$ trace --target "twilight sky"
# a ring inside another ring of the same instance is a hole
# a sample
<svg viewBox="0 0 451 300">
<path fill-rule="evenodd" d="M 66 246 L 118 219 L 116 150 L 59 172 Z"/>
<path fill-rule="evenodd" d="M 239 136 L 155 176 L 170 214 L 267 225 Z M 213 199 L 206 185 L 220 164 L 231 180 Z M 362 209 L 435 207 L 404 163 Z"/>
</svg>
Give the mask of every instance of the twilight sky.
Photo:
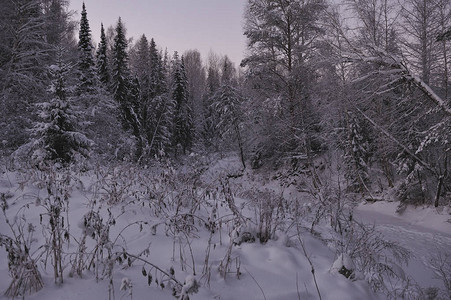
<svg viewBox="0 0 451 300">
<path fill-rule="evenodd" d="M 127 38 L 134 37 L 134 42 L 144 33 L 149 40 L 153 37 L 158 46 L 163 49 L 167 47 L 169 52 L 178 51 L 182 54 L 185 50 L 198 49 L 205 61 L 210 50 L 222 55 L 227 55 L 237 66 L 242 60 L 245 48 L 245 39 L 242 28 L 245 0 L 84 0 L 86 7 L 90 26 L 95 44 L 99 42 L 100 28 L 101 21 L 107 29 L 110 25 L 115 26 L 120 15 L 127 30 Z M 83 0 L 70 0 L 70 9 L 77 12 L 74 17 L 79 20 Z"/>
</svg>

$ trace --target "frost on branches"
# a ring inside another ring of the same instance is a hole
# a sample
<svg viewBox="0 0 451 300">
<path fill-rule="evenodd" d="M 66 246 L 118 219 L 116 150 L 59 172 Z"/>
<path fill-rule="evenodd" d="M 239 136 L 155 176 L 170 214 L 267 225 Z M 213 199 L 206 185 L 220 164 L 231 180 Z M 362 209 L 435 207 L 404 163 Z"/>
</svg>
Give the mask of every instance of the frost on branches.
<svg viewBox="0 0 451 300">
<path fill-rule="evenodd" d="M 31 145 L 33 150 L 32 159 L 34 163 L 39 164 L 47 160 L 56 161 L 65 164 L 70 163 L 80 156 L 87 157 L 92 142 L 82 133 L 77 130 L 78 125 L 77 114 L 71 107 L 65 84 L 65 76 L 69 70 L 68 66 L 62 62 L 61 57 L 62 49 L 59 49 L 59 56 L 57 64 L 49 67 L 49 70 L 52 80 L 49 90 L 51 97 L 49 101 L 38 104 L 38 115 L 41 121 L 36 123 L 32 131 L 33 138 Z"/>
</svg>

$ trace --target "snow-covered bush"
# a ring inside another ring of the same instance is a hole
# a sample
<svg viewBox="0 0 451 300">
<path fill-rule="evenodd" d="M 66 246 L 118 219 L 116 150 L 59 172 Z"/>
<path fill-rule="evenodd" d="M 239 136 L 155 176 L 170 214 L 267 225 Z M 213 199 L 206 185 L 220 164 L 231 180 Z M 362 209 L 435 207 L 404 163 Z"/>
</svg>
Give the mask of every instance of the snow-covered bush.
<svg viewBox="0 0 451 300">
<path fill-rule="evenodd" d="M 447 253 L 440 253 L 440 252 L 430 257 L 429 262 L 434 271 L 437 278 L 441 279 L 444 284 L 445 289 L 441 293 L 443 294 L 443 298 L 451 298 L 451 254 Z"/>
<path fill-rule="evenodd" d="M 372 226 L 360 223 L 353 219 L 351 215 L 347 215 L 343 214 L 340 218 L 341 227 L 343 230 L 334 234 L 332 243 L 338 253 L 337 268 L 341 257 L 342 268 L 337 269 L 339 273 L 350 279 L 361 279 L 365 278 L 374 291 L 382 291 L 387 295 L 391 295 L 400 289 L 411 291 L 417 287 L 411 284 L 409 280 L 405 275 L 401 265 L 407 265 L 410 256 L 410 252 L 395 242 L 388 241 Z"/>
<path fill-rule="evenodd" d="M 184 284 L 179 295 L 178 296 L 180 300 L 188 300 L 190 299 L 189 296 L 190 295 L 197 293 L 199 288 L 199 285 L 195 277 L 190 275 L 185 278 Z"/>
<path fill-rule="evenodd" d="M 275 232 L 282 223 L 285 216 L 285 202 L 283 197 L 277 195 L 274 191 L 267 189 L 261 189 L 255 186 L 250 189 L 246 190 L 239 195 L 245 199 L 248 199 L 250 206 L 254 209 L 257 223 L 256 236 L 262 244 L 271 239 L 275 238 Z M 243 235 L 242 233 L 242 238 L 247 238 Z M 248 229 L 247 232 L 251 233 Z"/>
<path fill-rule="evenodd" d="M 65 262 L 65 256 L 63 250 L 63 243 L 70 240 L 69 223 L 68 217 L 69 215 L 69 200 L 73 183 L 70 169 L 59 169 L 56 165 L 43 170 L 36 170 L 35 174 L 34 183 L 39 188 L 45 189 L 47 193 L 42 199 L 38 196 L 36 204 L 44 209 L 44 213 L 40 213 L 40 223 L 43 228 L 43 232 L 46 242 L 46 257 L 49 258 L 53 267 L 55 283 L 63 283 L 63 273 Z"/>
<path fill-rule="evenodd" d="M 320 232 L 337 254 L 332 270 L 337 272 L 350 279 L 356 280 L 365 279 L 374 291 L 383 292 L 388 296 L 393 294 L 400 290 L 412 291 L 417 289 L 416 285 L 412 284 L 405 275 L 401 266 L 407 264 L 410 257 L 410 252 L 396 242 L 387 241 L 373 226 L 356 221 L 353 214 L 353 205 L 355 201 L 350 194 L 346 194 L 341 187 L 340 174 L 338 174 L 338 187 L 334 186 L 331 180 L 322 180 L 328 184 L 318 185 L 318 189 L 312 189 L 312 195 L 316 200 L 313 210 L 313 217 L 311 227 L 312 232 L 318 225 L 325 225 L 330 229 L 319 228 Z"/>
<path fill-rule="evenodd" d="M 118 113 L 118 108 L 116 103 L 112 100 L 110 95 L 105 91 L 97 95 L 86 97 L 89 105 L 84 111 L 85 124 L 84 128 L 87 136 L 93 141 L 91 148 L 94 156 L 97 161 L 103 161 L 107 163 L 114 161 L 131 161 L 136 150 L 136 142 L 133 136 L 123 131 L 120 123 L 117 117 Z"/>
<path fill-rule="evenodd" d="M 9 226 L 11 235 L 9 236 L 0 232 L 0 248 L 5 248 L 7 254 L 9 274 L 12 280 L 8 288 L 5 293 L 6 296 L 14 298 L 20 296 L 25 297 L 26 294 L 31 294 L 43 288 L 44 284 L 36 263 L 39 256 L 33 249 L 32 244 L 34 240 L 33 236 L 36 229 L 34 225 L 26 221 L 24 215 L 17 215 L 10 221 L 7 214 L 8 207 L 6 193 L 0 193 L 0 206 L 7 224 Z M 25 207 L 22 207 L 19 211 L 20 214 Z"/>
<path fill-rule="evenodd" d="M 62 61 L 62 55 L 63 49 L 58 49 L 58 64 L 48 67 L 53 79 L 48 92 L 51 96 L 49 100 L 38 104 L 38 115 L 42 121 L 36 123 L 32 130 L 33 140 L 31 141 L 34 151 L 32 155 L 33 162 L 38 165 L 44 162 L 51 161 L 67 164 L 76 160 L 80 156 L 85 157 L 89 156 L 89 149 L 92 143 L 80 130 L 80 123 L 78 114 L 72 107 L 66 86 L 66 75 L 69 71 L 69 66 Z"/>
<path fill-rule="evenodd" d="M 105 166 L 97 165 L 94 170 L 96 178 L 95 188 L 101 196 L 101 201 L 108 203 L 110 205 L 119 204 L 123 204 L 127 201 L 133 200 L 137 198 L 138 188 L 137 188 L 141 183 L 141 179 L 139 176 L 139 168 L 131 164 L 125 163 L 124 164 Z"/>
</svg>

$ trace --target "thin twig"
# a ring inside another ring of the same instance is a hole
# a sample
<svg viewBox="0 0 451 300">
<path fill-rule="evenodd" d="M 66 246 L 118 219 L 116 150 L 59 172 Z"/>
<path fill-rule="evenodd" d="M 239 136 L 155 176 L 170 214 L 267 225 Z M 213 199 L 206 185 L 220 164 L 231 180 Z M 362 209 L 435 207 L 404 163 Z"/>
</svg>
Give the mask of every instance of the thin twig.
<svg viewBox="0 0 451 300">
<path fill-rule="evenodd" d="M 298 229 L 298 239 L 300 242 L 303 252 L 311 267 L 311 271 L 314 281 L 317 292 L 320 300 L 322 300 L 321 294 L 318 286 L 315 273 L 315 269 L 313 264 L 311 260 L 306 251 L 304 243 L 300 236 L 299 227 Z"/>
<path fill-rule="evenodd" d="M 253 280 L 256 283 L 260 290 L 262 294 L 264 299 L 267 300 L 267 299 L 264 292 L 262 288 L 253 276 L 246 268 L 246 267 L 243 266 L 243 267 Z"/>
<path fill-rule="evenodd" d="M 301 297 L 299 289 L 298 274 L 298 272 L 296 272 L 296 287 L 297 291 L 298 299 L 301 300 Z"/>
</svg>

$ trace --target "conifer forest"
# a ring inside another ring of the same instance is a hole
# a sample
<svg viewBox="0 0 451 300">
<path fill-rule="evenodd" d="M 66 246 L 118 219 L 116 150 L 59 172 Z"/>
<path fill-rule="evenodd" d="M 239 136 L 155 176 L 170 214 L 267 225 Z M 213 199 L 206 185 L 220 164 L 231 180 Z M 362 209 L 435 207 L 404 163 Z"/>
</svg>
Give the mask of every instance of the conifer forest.
<svg viewBox="0 0 451 300">
<path fill-rule="evenodd" d="M 307 299 L 451 299 L 451 0 L 242 0 L 242 30 L 247 46 L 240 62 L 212 50 L 207 56 L 198 50 L 171 51 L 153 36 L 153 28 L 143 27 L 140 37 L 128 34 L 127 19 L 119 17 L 114 24 L 93 25 L 88 1 L 78 8 L 77 15 L 70 7 L 70 0 L 0 0 L 0 299 L 185 299 Z M 135 5 L 135 1 L 124 1 L 124 11 Z"/>
</svg>

